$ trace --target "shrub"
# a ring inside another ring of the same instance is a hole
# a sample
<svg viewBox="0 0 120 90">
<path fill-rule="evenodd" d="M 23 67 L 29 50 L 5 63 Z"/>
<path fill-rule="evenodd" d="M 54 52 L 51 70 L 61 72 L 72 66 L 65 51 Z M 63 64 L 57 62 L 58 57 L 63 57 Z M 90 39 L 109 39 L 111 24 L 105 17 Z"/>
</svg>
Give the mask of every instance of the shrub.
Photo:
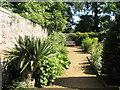
<svg viewBox="0 0 120 90">
<path fill-rule="evenodd" d="M 103 44 L 99 43 L 99 45 L 98 46 L 94 48 L 94 52 L 91 54 L 91 58 L 93 61 L 92 62 L 94 65 L 97 71 L 97 72 L 101 72 L 102 66 L 102 56 L 103 48 Z"/>
<path fill-rule="evenodd" d="M 92 63 L 96 69 L 98 71 L 96 72 L 101 72 L 102 64 L 102 54 L 103 48 L 103 44 L 99 43 L 98 42 L 98 38 L 93 38 L 87 37 L 84 39 L 83 40 L 81 45 L 85 51 L 91 54 Z"/>
<path fill-rule="evenodd" d="M 53 47 L 52 51 L 55 52 L 56 57 L 57 57 L 62 65 L 63 70 L 64 69 L 67 69 L 69 67 L 70 63 L 70 61 L 68 59 L 67 55 L 67 51 L 65 47 L 64 46 L 66 40 L 64 35 L 60 32 L 53 32 L 48 38 L 49 42 L 53 45 Z M 59 38 L 58 39 L 58 37 L 59 37 Z"/>
<path fill-rule="evenodd" d="M 92 32 L 80 33 L 82 32 L 78 32 L 74 33 L 70 33 L 69 37 L 71 37 L 74 42 L 75 40 L 76 44 L 77 45 L 81 45 L 82 44 L 82 40 L 87 37 L 93 38 L 98 37 L 99 37 L 98 34 L 99 33 Z"/>
<path fill-rule="evenodd" d="M 48 40 L 52 43 L 57 44 L 63 46 L 65 45 L 66 39 L 64 35 L 63 36 L 62 32 L 58 32 L 52 31 L 54 32 L 49 35 Z"/>
<path fill-rule="evenodd" d="M 30 73 L 32 78 L 33 76 L 36 80 L 36 86 L 41 87 L 42 87 L 45 85 L 49 85 L 53 83 L 57 76 L 61 74 L 63 70 L 68 68 L 70 64 L 70 62 L 68 59 L 67 55 L 67 51 L 65 47 L 64 48 L 65 38 L 62 34 L 62 33 L 53 32 L 48 38 L 49 39 L 41 39 L 33 37 L 25 36 L 25 38 L 19 37 L 17 40 L 17 44 L 15 44 L 15 47 L 6 52 L 5 56 L 9 61 L 6 67 L 4 68 L 9 72 L 7 72 L 10 78 L 10 85 L 12 82 L 12 80 L 22 81 L 28 78 L 26 76 Z"/>
<path fill-rule="evenodd" d="M 43 60 L 39 61 L 39 66 L 35 72 L 34 75 L 34 77 L 36 81 L 36 86 L 39 87 L 47 86 L 53 84 L 53 83 L 57 76 L 61 74 L 63 69 L 62 68 L 61 64 L 59 62 L 58 58 L 54 57 L 50 57 L 52 58 L 47 58 Z"/>
<path fill-rule="evenodd" d="M 81 45 L 83 49 L 87 52 L 91 54 L 93 53 L 95 49 L 93 48 L 96 48 L 98 44 L 98 38 L 93 38 L 87 37 L 84 39 L 83 40 Z"/>
<path fill-rule="evenodd" d="M 89 32 L 87 33 L 91 39 L 92 38 L 98 37 L 99 39 L 99 34 L 95 32 Z"/>
<path fill-rule="evenodd" d="M 107 76 L 107 78 L 115 83 L 120 84 L 120 53 L 119 55 L 120 51 L 120 25 L 119 27 L 120 23 L 120 21 L 118 24 L 118 21 L 116 25 L 115 23 L 114 25 L 109 31 L 107 34 L 107 36 L 104 44 L 103 53 L 103 71 Z M 119 19 L 118 20 L 119 22 Z"/>
</svg>

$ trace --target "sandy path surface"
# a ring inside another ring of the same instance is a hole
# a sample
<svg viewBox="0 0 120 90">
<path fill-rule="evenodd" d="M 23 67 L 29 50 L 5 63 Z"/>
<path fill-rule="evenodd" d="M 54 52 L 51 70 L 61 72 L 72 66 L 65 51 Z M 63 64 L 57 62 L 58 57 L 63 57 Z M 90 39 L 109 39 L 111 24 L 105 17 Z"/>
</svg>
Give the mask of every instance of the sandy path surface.
<svg viewBox="0 0 120 90">
<path fill-rule="evenodd" d="M 68 47 L 69 52 L 68 56 L 70 61 L 71 61 L 71 65 L 70 65 L 69 69 L 63 71 L 65 72 L 57 78 L 53 86 L 44 87 L 47 88 L 64 88 L 73 89 L 88 88 L 104 88 L 103 84 L 101 82 L 97 77 L 94 72 L 94 71 L 90 65 L 86 57 L 89 56 L 87 57 L 91 56 L 88 54 L 84 54 L 81 48 L 79 47 L 81 46 L 78 46 L 74 47 Z"/>
</svg>

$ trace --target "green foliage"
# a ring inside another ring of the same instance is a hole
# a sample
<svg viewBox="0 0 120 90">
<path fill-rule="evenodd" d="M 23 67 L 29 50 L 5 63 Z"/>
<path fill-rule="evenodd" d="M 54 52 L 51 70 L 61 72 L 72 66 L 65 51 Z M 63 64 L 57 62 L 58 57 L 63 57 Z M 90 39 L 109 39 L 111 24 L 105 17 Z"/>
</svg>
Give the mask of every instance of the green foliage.
<svg viewBox="0 0 120 90">
<path fill-rule="evenodd" d="M 2 90 L 15 90 L 15 87 L 11 85 L 4 85 L 2 88 Z"/>
<path fill-rule="evenodd" d="M 52 46 L 47 40 L 42 40 L 38 38 L 26 36 L 23 39 L 20 35 L 19 38 L 17 40 L 17 44 L 15 44 L 15 47 L 14 47 L 5 53 L 6 58 L 9 60 L 9 61 L 6 67 L 7 67 L 7 69 L 11 78 L 12 81 L 13 79 L 21 77 L 22 80 L 25 79 L 25 75 L 26 76 L 28 72 L 34 72 L 38 65 L 38 61 L 39 61 L 45 58 L 45 57 L 49 57 L 49 56 L 54 53 L 51 52 Z M 14 73 L 15 72 L 17 73 Z"/>
<path fill-rule="evenodd" d="M 62 68 L 61 64 L 59 63 L 59 59 L 55 57 L 50 57 L 52 58 L 47 58 L 41 61 L 39 61 L 39 65 L 37 69 L 34 74 L 34 78 L 36 79 L 36 86 L 39 87 L 47 86 L 53 84 L 53 83 L 57 76 L 61 74 L 63 69 Z"/>
<path fill-rule="evenodd" d="M 120 84 L 120 66 L 119 68 L 120 64 L 120 53 L 119 55 L 120 51 L 120 23 L 119 18 L 120 20 L 120 15 L 116 16 L 118 17 L 116 21 L 116 25 L 115 23 L 114 25 L 109 31 L 107 34 L 107 36 L 104 44 L 103 53 L 103 70 L 105 74 L 106 74 L 108 79 L 112 81 L 110 82 L 113 82 L 113 84 Z"/>
<path fill-rule="evenodd" d="M 87 32 L 94 31 L 93 27 L 93 23 L 94 23 L 92 15 L 83 15 L 79 17 L 82 19 L 79 21 L 80 22 L 76 25 L 75 30 L 75 32 Z"/>
<path fill-rule="evenodd" d="M 35 72 L 34 75 L 34 77 L 36 80 L 37 81 L 36 84 L 37 87 L 41 87 L 53 84 L 53 83 L 57 76 L 61 74 L 63 70 L 68 68 L 70 64 L 70 61 L 68 60 L 66 48 L 64 47 L 65 41 L 65 36 L 60 32 L 55 32 L 51 33 L 48 37 L 48 41 L 52 44 L 53 48 L 52 47 L 52 52 L 56 53 L 55 54 L 53 57 L 47 58 L 41 61 L 39 61 L 39 66 Z"/>
<path fill-rule="evenodd" d="M 56 57 L 57 57 L 62 65 L 63 70 L 64 69 L 67 69 L 69 67 L 70 63 L 70 61 L 68 59 L 67 55 L 67 51 L 65 47 L 64 48 L 65 42 L 66 40 L 64 35 L 60 32 L 53 32 L 50 36 L 49 34 L 48 41 L 50 41 L 53 46 L 53 47 L 52 51 L 55 52 Z"/>
<path fill-rule="evenodd" d="M 92 38 L 100 36 L 97 34 L 99 33 L 92 32 L 80 33 L 82 32 L 77 32 L 75 33 L 70 33 L 69 36 L 72 40 L 76 42 L 76 45 L 81 45 L 83 39 L 87 37 L 91 37 Z"/>
<path fill-rule="evenodd" d="M 10 80 L 10 84 L 13 82 L 11 81 L 17 79 L 15 80 L 21 81 L 25 80 L 27 75 L 30 73 L 36 80 L 36 86 L 41 87 L 46 86 L 44 85 L 49 85 L 53 83 L 57 76 L 61 74 L 63 70 L 68 68 L 70 64 L 70 62 L 68 59 L 67 55 L 67 51 L 65 47 L 64 48 L 65 41 L 65 37 L 62 33 L 58 32 L 54 32 L 50 35 L 49 35 L 48 39 L 41 39 L 33 37 L 26 36 L 23 38 L 19 36 L 19 37 L 17 40 L 17 42 L 14 47 L 5 53 L 6 59 L 8 59 L 9 62 L 6 65 L 7 72 L 9 76 Z"/>
<path fill-rule="evenodd" d="M 85 11 L 81 13 L 84 13 L 79 15 L 80 19 L 76 25 L 75 30 L 75 32 L 91 32 L 89 31 L 98 32 L 105 31 L 109 29 L 110 29 L 111 25 L 111 23 L 112 25 L 114 21 L 112 20 L 111 16 L 115 16 L 117 11 L 119 11 L 119 6 L 120 6 L 118 2 L 86 2 L 83 9 Z"/>
<path fill-rule="evenodd" d="M 96 48 L 98 44 L 98 38 L 93 38 L 87 37 L 84 39 L 83 40 L 81 45 L 83 49 L 87 52 L 92 54 L 94 52 L 94 48 Z"/>
<path fill-rule="evenodd" d="M 60 32 L 56 32 L 54 31 L 49 35 L 48 39 L 52 44 L 57 45 L 64 46 L 65 44 L 66 39 L 64 35 Z"/>
<path fill-rule="evenodd" d="M 103 44 L 99 43 L 97 47 L 94 47 L 94 51 L 91 55 L 91 59 L 94 60 L 92 62 L 94 65 L 97 71 L 97 72 L 101 72 L 102 68 L 102 56 L 103 48 Z"/>
<path fill-rule="evenodd" d="M 55 31 L 64 31 L 66 27 L 67 22 L 67 18 L 66 16 L 69 9 L 67 5 L 65 3 L 61 2 L 9 2 L 11 3 L 4 2 L 2 6 L 3 7 L 9 10 L 19 14 L 20 15 L 25 18 L 30 20 L 35 23 L 37 23 L 49 29 L 49 32 L 54 30 Z"/>
<path fill-rule="evenodd" d="M 98 43 L 98 38 L 93 38 L 88 37 L 84 38 L 81 45 L 83 49 L 87 52 L 91 54 L 92 63 L 99 74 L 100 71 L 101 73 L 102 65 L 102 56 L 103 48 L 103 44 L 102 43 Z"/>
</svg>

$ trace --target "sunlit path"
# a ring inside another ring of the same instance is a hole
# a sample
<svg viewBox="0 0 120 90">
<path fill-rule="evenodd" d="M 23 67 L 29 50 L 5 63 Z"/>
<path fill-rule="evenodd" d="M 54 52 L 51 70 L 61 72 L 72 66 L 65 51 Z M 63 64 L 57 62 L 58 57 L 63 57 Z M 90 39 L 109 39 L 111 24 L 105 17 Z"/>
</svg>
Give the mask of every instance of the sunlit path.
<svg viewBox="0 0 120 90">
<path fill-rule="evenodd" d="M 72 89 L 77 88 L 75 89 L 80 88 L 104 88 L 103 84 L 101 82 L 97 77 L 94 72 L 94 71 L 90 65 L 86 57 L 89 56 L 87 57 L 91 56 L 88 54 L 84 54 L 81 48 L 79 46 L 77 47 L 68 47 L 69 52 L 68 56 L 71 62 L 71 64 L 70 68 L 64 71 L 64 73 L 57 78 L 53 86 L 49 86 L 45 88 L 62 88 L 60 87 L 64 88 L 62 87 L 69 88 L 74 88 Z"/>
</svg>

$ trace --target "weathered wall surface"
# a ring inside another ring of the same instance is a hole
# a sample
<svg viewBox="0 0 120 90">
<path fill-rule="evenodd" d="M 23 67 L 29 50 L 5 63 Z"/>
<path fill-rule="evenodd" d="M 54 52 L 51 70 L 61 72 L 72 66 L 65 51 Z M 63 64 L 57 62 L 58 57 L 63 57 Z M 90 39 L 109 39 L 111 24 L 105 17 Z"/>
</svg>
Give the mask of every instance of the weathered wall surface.
<svg viewBox="0 0 120 90">
<path fill-rule="evenodd" d="M 9 48 L 14 46 L 15 40 L 16 37 L 17 39 L 19 35 L 24 37 L 25 35 L 38 37 L 40 38 L 47 37 L 47 29 L 41 27 L 40 25 L 32 23 L 32 22 L 18 15 L 8 11 L 0 7 L 0 61 L 4 61 L 3 54 L 4 52 L 3 51 L 7 49 L 8 46 Z M 2 82 L 1 84 L 2 79 L 1 70 L 0 73 L 0 89 L 2 85 Z M 0 66 L 0 71 L 1 69 L 1 64 Z"/>
<path fill-rule="evenodd" d="M 7 46 L 8 47 L 12 47 L 14 42 L 15 42 L 15 37 L 16 39 L 19 35 L 21 36 L 25 36 L 25 35 L 38 37 L 43 38 L 43 37 L 47 37 L 47 30 L 43 28 L 39 25 L 38 24 L 34 24 L 34 23 L 16 14 L 10 12 L 2 8 L 0 8 L 0 53 L 2 56 L 2 50 L 5 50 Z"/>
<path fill-rule="evenodd" d="M 47 37 L 47 29 L 41 27 L 40 25 L 32 23 L 32 22 L 18 15 L 8 11 L 7 10 L 0 7 L 0 60 L 1 62 L 4 61 L 3 54 L 5 49 L 6 50 L 9 46 L 9 48 L 14 46 L 15 40 L 16 37 L 17 39 L 19 35 L 24 37 L 25 35 L 38 37 L 40 38 Z M 1 90 L 2 82 L 1 84 L 2 80 L 2 76 L 1 71 L 0 72 L 0 88 Z M 0 66 L 0 70 L 1 70 L 1 64 Z"/>
</svg>

